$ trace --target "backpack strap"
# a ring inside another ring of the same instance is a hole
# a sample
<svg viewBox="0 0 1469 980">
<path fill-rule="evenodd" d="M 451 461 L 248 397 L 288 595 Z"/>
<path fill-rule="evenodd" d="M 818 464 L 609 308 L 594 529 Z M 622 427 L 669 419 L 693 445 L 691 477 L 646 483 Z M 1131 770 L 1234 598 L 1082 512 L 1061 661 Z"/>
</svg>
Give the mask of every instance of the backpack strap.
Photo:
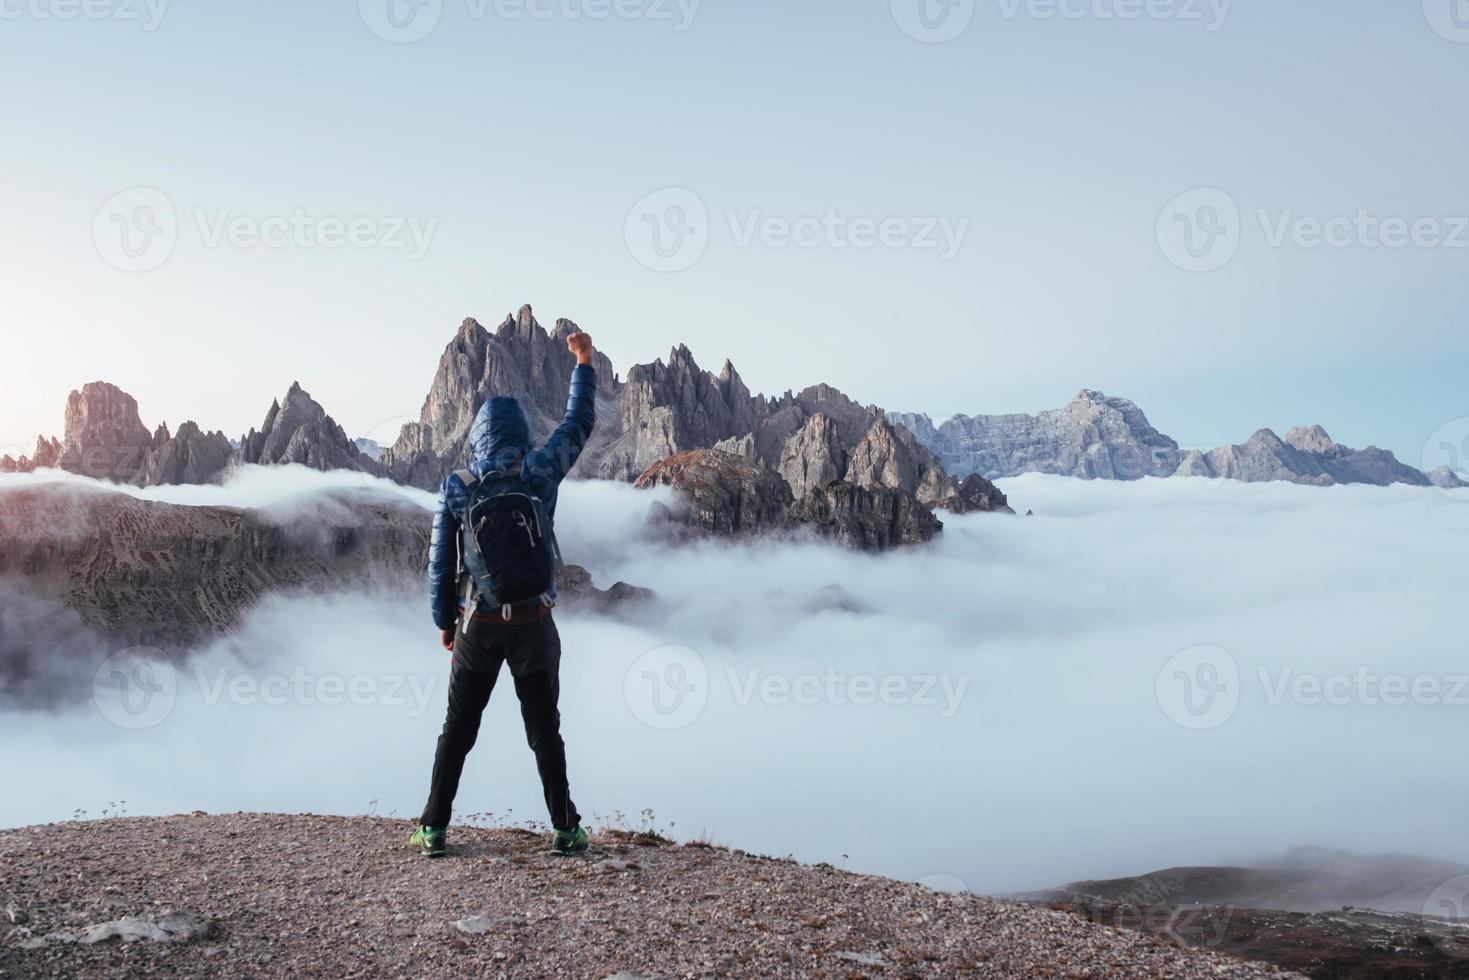
<svg viewBox="0 0 1469 980">
<path fill-rule="evenodd" d="M 461 588 L 460 594 L 464 604 L 463 631 L 468 632 L 479 598 L 475 581 L 472 575 L 468 573 L 463 554 L 462 528 L 460 533 L 455 535 L 457 566 L 457 574 Z M 481 481 L 470 468 L 453 471 L 453 475 L 461 481 L 467 490 L 471 491 Z"/>
</svg>

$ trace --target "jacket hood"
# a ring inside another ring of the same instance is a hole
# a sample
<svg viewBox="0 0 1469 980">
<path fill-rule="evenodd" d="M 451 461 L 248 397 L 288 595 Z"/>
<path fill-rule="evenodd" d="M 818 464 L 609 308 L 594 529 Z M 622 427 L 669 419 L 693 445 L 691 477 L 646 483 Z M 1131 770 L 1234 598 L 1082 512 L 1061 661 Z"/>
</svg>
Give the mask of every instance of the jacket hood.
<svg viewBox="0 0 1469 980">
<path fill-rule="evenodd" d="M 518 456 L 524 456 L 531 451 L 529 425 L 525 414 L 517 399 L 505 396 L 498 396 L 491 399 L 481 407 L 470 430 L 469 439 L 477 462 L 491 461 L 498 468 L 505 468 Z"/>
</svg>

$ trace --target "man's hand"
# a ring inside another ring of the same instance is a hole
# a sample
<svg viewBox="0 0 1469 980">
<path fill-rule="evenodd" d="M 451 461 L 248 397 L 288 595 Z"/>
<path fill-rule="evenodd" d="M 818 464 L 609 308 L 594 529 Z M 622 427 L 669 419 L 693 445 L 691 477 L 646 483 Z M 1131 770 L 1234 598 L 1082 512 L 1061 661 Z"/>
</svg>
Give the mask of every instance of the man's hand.
<svg viewBox="0 0 1469 980">
<path fill-rule="evenodd" d="M 590 335 L 585 332 L 578 332 L 567 336 L 567 346 L 576 357 L 579 365 L 593 365 L 593 347 Z"/>
<path fill-rule="evenodd" d="M 456 632 L 453 628 L 445 630 L 441 630 L 441 637 L 440 642 L 444 649 L 452 653 L 454 648 Z"/>
</svg>

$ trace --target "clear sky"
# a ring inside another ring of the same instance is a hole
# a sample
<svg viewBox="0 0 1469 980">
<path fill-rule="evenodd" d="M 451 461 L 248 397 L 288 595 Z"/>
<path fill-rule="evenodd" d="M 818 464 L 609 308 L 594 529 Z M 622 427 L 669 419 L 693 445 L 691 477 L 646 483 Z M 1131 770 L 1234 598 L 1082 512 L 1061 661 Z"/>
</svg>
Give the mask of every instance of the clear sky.
<svg viewBox="0 0 1469 980">
<path fill-rule="evenodd" d="M 621 371 L 685 341 L 708 368 L 730 356 L 753 389 L 772 393 L 825 380 L 866 402 L 942 415 L 1055 408 L 1084 386 L 1131 397 L 1185 446 L 1244 440 L 1256 427 L 1321 422 L 1343 443 L 1385 445 L 1415 464 L 1434 430 L 1469 413 L 1467 316 L 1469 132 L 1461 105 L 1469 82 L 1469 13 L 1444 0 L 953 0 L 574 0 L 171 0 L 0 0 L 0 370 L 0 447 L 29 450 L 37 432 L 59 434 L 66 392 L 89 380 L 108 379 L 137 396 L 146 424 L 190 418 L 238 437 L 298 378 L 353 434 L 376 434 L 418 411 L 443 347 L 466 315 L 491 325 L 526 301 L 546 324 L 566 315 L 590 330 Z"/>
</svg>

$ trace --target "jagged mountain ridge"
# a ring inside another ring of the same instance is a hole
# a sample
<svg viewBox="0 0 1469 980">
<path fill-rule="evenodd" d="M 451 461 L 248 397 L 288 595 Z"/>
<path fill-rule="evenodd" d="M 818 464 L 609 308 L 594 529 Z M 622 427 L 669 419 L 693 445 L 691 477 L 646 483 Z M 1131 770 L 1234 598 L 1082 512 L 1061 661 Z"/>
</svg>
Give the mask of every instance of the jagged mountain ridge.
<svg viewBox="0 0 1469 980">
<path fill-rule="evenodd" d="M 1453 473 L 1437 473 L 1433 478 L 1399 461 L 1391 452 L 1374 447 L 1358 450 L 1336 444 L 1321 426 L 1297 427 L 1282 438 L 1269 429 L 1260 429 L 1247 442 L 1208 451 L 1180 450 L 1179 444 L 1153 427 L 1141 409 L 1131 401 L 1084 389 L 1064 408 L 1031 415 L 956 416 L 935 427 L 929 416 L 916 413 L 891 413 L 889 419 L 913 432 L 956 477 L 977 473 L 993 480 L 1032 472 L 1092 479 L 1136 480 L 1145 477 L 1196 476 L 1256 482 L 1278 480 L 1321 486 L 1347 483 L 1461 486 Z"/>
<path fill-rule="evenodd" d="M 876 548 L 927 538 L 907 514 L 922 509 L 934 528 L 941 527 L 930 509 L 990 509 L 998 491 L 964 495 L 935 455 L 903 428 L 889 423 L 880 407 L 862 405 L 826 384 L 773 398 L 752 394 L 728 359 L 718 374 L 701 369 L 687 345 L 673 348 L 668 359 L 632 367 L 625 382 L 615 375 L 607 358 L 599 353 L 598 427 L 572 474 L 577 477 L 640 482 L 644 487 L 667 481 L 682 491 L 692 485 L 688 479 L 640 479 L 690 452 L 717 448 L 733 457 L 700 469 L 703 483 L 717 476 L 731 481 L 730 493 L 705 500 L 703 506 L 735 506 L 740 487 L 767 487 L 772 498 L 788 493 L 791 499 L 777 508 L 780 518 L 754 523 L 785 526 L 791 522 L 841 529 L 839 536 Z M 580 328 L 564 318 L 548 333 L 527 305 L 491 332 L 467 319 L 444 351 L 418 422 L 404 426 L 396 443 L 380 456 L 388 475 L 400 482 L 433 490 L 447 472 L 468 463 L 467 432 L 477 409 L 491 396 L 507 395 L 521 399 L 537 440 L 546 438 L 561 417 L 574 360 L 565 347 L 565 338 Z M 851 534 L 858 524 L 870 523 L 879 511 L 914 524 L 903 531 Z M 707 531 L 753 526 L 731 511 L 689 526 Z M 837 480 L 870 492 L 845 494 L 838 505 L 825 492 Z M 886 498 L 892 494 L 911 499 L 911 504 Z M 744 473 L 744 464 L 760 472 Z"/>
<path fill-rule="evenodd" d="M 752 393 L 727 359 L 718 374 L 702 369 L 687 345 L 678 345 L 665 360 L 633 366 L 624 381 L 615 374 L 606 355 L 598 351 L 598 426 L 573 476 L 632 482 L 656 463 L 683 452 L 750 437 L 753 461 L 779 471 L 788 441 L 818 414 L 826 415 L 845 450 L 856 448 L 885 415 L 878 406 L 864 406 L 824 383 L 774 398 Z M 491 333 L 473 319 L 466 320 L 442 355 L 418 422 L 405 425 L 394 445 L 381 458 L 393 479 L 432 490 L 445 474 L 468 462 L 466 436 L 476 410 L 491 396 L 508 395 L 522 400 L 536 438 L 545 439 L 560 419 L 574 361 L 565 348 L 565 338 L 580 327 L 562 318 L 550 332 L 541 327 L 530 306 L 524 306 Z M 938 464 L 926 448 L 914 443 L 924 471 Z M 935 474 L 924 474 L 934 486 L 943 481 Z"/>
<path fill-rule="evenodd" d="M 43 468 L 56 468 L 110 482 L 140 486 L 218 483 L 235 463 L 270 465 L 299 464 L 321 470 L 350 469 L 381 476 L 382 470 L 298 383 L 293 383 L 284 400 L 273 401 L 259 430 L 252 429 L 234 443 L 221 432 L 204 432 L 194 421 L 186 421 L 172 436 L 164 422 L 150 433 L 141 421 L 135 399 L 112 384 L 92 381 L 69 396 L 62 439 L 38 437 L 36 450 L 28 457 L 0 459 L 0 472 L 27 472 Z"/>
</svg>

